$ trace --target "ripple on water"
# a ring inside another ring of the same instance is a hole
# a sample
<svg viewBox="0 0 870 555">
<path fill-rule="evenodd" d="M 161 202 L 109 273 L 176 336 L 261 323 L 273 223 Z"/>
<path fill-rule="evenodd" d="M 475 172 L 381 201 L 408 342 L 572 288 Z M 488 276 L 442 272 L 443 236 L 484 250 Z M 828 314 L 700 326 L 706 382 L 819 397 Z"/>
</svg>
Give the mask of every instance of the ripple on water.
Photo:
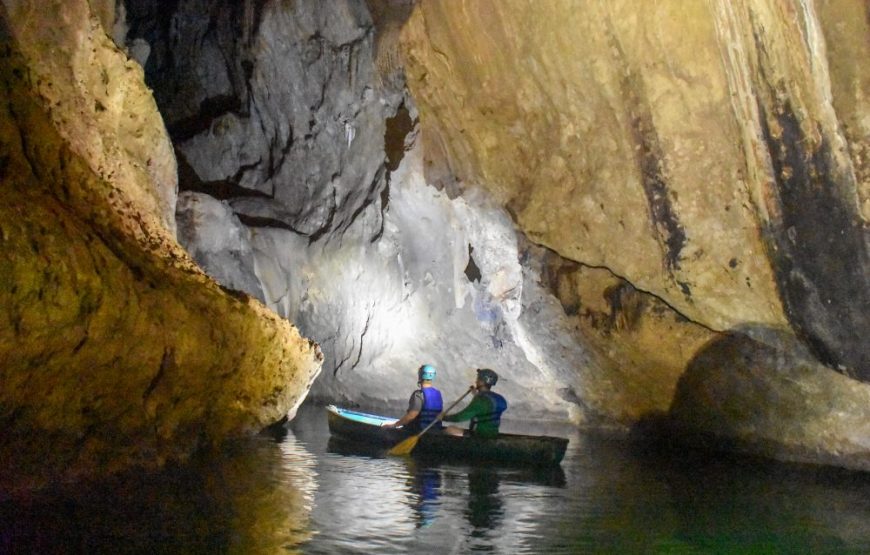
<svg viewBox="0 0 870 555">
<path fill-rule="evenodd" d="M 638 454 L 621 442 L 574 436 L 561 468 L 548 471 L 419 461 L 369 452 L 336 452 L 331 446 L 322 408 L 304 408 L 283 438 L 259 438 L 179 468 L 151 476 L 132 475 L 26 500 L 0 503 L 0 553 L 338 553 L 757 553 L 870 553 L 870 479 L 867 475 L 773 464 L 731 457 L 666 457 Z"/>
</svg>

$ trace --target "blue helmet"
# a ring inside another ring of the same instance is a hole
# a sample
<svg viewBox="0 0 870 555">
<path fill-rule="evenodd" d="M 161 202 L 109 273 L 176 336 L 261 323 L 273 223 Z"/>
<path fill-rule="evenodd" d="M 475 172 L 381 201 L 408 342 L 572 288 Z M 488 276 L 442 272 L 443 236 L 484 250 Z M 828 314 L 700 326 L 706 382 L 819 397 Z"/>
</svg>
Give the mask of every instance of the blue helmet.
<svg viewBox="0 0 870 555">
<path fill-rule="evenodd" d="M 422 381 L 424 380 L 429 381 L 433 380 L 436 375 L 436 370 L 433 365 L 428 364 L 424 364 L 419 368 L 418 373 L 418 379 Z"/>
</svg>

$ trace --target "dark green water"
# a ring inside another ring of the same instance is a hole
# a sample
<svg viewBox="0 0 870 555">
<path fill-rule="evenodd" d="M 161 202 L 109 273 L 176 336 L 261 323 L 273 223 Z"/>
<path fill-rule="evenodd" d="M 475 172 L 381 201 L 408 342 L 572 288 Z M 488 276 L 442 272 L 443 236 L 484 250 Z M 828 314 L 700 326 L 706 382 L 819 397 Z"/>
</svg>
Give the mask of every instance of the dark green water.
<svg viewBox="0 0 870 555">
<path fill-rule="evenodd" d="M 752 460 L 699 457 L 680 459 L 638 453 L 622 442 L 574 434 L 561 469 L 538 471 L 372 457 L 329 441 L 324 411 L 317 407 L 304 407 L 283 439 L 261 438 L 236 446 L 224 455 L 148 478 L 130 477 L 56 496 L 0 504 L 0 553 L 475 553 L 870 553 L 870 476 L 818 468 L 801 468 Z"/>
</svg>

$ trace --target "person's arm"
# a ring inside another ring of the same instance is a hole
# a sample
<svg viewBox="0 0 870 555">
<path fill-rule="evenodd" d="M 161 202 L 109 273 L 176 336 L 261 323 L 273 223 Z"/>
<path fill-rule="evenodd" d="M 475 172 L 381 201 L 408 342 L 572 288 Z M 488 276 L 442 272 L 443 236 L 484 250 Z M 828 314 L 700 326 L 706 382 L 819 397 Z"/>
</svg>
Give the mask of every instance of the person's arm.
<svg viewBox="0 0 870 555">
<path fill-rule="evenodd" d="M 479 396 L 475 396 L 469 404 L 469 405 L 459 412 L 452 415 L 446 415 L 442 420 L 450 422 L 461 422 L 470 420 L 474 417 L 484 414 L 488 411 L 487 401 L 483 398 Z"/>
<path fill-rule="evenodd" d="M 413 421 L 419 415 L 420 411 L 411 409 L 406 412 L 400 419 L 391 425 L 393 427 L 397 427 L 406 425 Z"/>
<path fill-rule="evenodd" d="M 405 414 L 400 419 L 393 423 L 381 425 L 382 427 L 393 428 L 406 425 L 413 421 L 417 418 L 422 409 L 423 403 L 423 398 L 421 390 L 417 390 L 412 395 L 410 399 L 408 408 Z"/>
</svg>

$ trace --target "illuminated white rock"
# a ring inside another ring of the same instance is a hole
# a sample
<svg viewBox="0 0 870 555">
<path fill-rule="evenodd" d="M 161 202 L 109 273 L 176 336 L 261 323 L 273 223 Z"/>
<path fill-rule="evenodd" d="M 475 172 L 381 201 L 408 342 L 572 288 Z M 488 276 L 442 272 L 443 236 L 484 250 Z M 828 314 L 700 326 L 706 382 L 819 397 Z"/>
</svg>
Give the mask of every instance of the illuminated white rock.
<svg viewBox="0 0 870 555">
<path fill-rule="evenodd" d="M 438 367 L 437 383 L 448 399 L 459 397 L 474 379 L 473 368 L 493 367 L 502 377 L 496 389 L 508 397 L 513 418 L 546 417 L 578 421 L 586 417 L 574 399 L 563 392 L 587 390 L 597 367 L 572 335 L 573 331 L 558 302 L 538 285 L 536 276 L 521 268 L 517 239 L 507 212 L 487 202 L 486 197 L 450 199 L 422 179 L 420 149 L 411 150 L 391 179 L 391 195 L 380 238 L 374 243 L 368 240 L 380 219 L 377 205 L 372 205 L 341 239 L 309 245 L 306 237 L 281 229 L 256 229 L 252 235 L 257 270 L 268 305 L 319 341 L 325 354 L 325 370 L 311 391 L 315 397 L 356 403 L 372 408 L 401 406 L 416 384 L 416 368 L 425 361 Z M 480 278 L 469 280 L 469 246 Z M 589 371 L 577 373 L 577 366 L 584 366 Z M 524 301 L 535 310 L 522 310 Z"/>
<path fill-rule="evenodd" d="M 245 292 L 263 301 L 264 297 L 258 280 L 253 271 L 253 252 L 249 242 L 250 230 L 243 226 L 227 204 L 208 195 L 188 191 L 179 194 L 176 215 L 179 232 L 185 239 L 185 247 L 195 260 L 203 267 L 209 269 L 209 273 L 223 286 Z"/>
</svg>

